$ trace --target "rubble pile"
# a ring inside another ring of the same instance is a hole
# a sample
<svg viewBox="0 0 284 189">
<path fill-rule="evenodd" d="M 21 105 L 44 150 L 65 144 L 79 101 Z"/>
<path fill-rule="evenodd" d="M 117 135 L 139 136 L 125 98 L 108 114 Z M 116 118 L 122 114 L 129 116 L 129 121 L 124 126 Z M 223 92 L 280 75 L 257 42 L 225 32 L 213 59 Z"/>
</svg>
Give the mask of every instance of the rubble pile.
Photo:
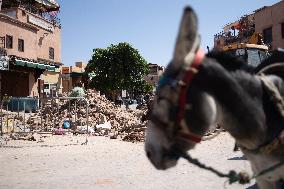
<svg viewBox="0 0 284 189">
<path fill-rule="evenodd" d="M 130 109 L 126 110 L 108 100 L 98 92 L 92 90 L 88 90 L 86 96 L 86 100 L 82 99 L 63 100 L 55 99 L 44 101 L 41 102 L 42 108 L 37 113 L 16 114 L 14 113 L 13 127 L 9 127 L 15 132 L 29 131 L 38 132 L 53 132 L 53 134 L 63 134 L 68 131 L 72 131 L 76 134 L 87 133 L 87 132 L 97 136 L 107 136 L 113 139 L 120 138 L 125 141 L 136 142 L 144 141 L 144 138 L 146 126 L 146 122 L 141 122 L 141 118 L 145 111 L 146 110 L 132 110 Z M 88 125 L 86 124 L 88 119 Z"/>
<path fill-rule="evenodd" d="M 141 118 L 145 111 L 137 110 L 124 110 L 118 106 L 108 100 L 104 96 L 100 96 L 99 93 L 89 90 L 87 94 L 88 99 L 90 107 L 90 111 L 89 122 L 96 126 L 96 134 L 101 135 L 109 135 L 111 139 L 120 136 L 123 140 L 132 142 L 135 141 L 144 141 L 144 133 L 146 128 L 146 124 L 141 122 Z M 110 127 L 106 127 L 109 125 Z"/>
<path fill-rule="evenodd" d="M 19 132 L 23 132 L 24 130 L 29 131 L 28 127 L 30 126 L 28 125 L 27 124 L 27 117 L 26 117 L 21 114 L 15 113 L 16 112 L 4 111 L 6 110 L 2 111 L 0 117 L 2 114 L 2 132 L 4 133 Z"/>
</svg>

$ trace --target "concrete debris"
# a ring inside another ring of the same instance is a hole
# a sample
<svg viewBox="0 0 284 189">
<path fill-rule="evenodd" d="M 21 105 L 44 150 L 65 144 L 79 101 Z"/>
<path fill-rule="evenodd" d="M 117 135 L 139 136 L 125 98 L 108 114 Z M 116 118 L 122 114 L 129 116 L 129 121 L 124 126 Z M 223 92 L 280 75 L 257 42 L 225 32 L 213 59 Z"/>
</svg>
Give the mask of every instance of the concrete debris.
<svg viewBox="0 0 284 189">
<path fill-rule="evenodd" d="M 146 122 L 141 122 L 141 118 L 145 113 L 145 109 L 140 110 L 136 109 L 135 110 L 129 109 L 126 110 L 108 100 L 102 95 L 100 93 L 93 90 L 88 90 L 85 97 L 89 105 L 87 114 L 87 104 L 83 99 L 61 100 L 46 100 L 41 102 L 42 107 L 37 113 L 27 113 L 19 112 L 21 113 L 10 112 L 8 113 L 13 114 L 13 123 L 4 124 L 4 128 L 8 125 L 9 131 L 18 132 L 28 131 L 35 132 L 51 132 L 54 134 L 61 135 L 72 132 L 75 134 L 82 134 L 87 132 L 96 136 L 105 136 L 114 139 L 120 138 L 125 141 L 136 142 L 144 141 L 146 125 Z M 15 134 L 11 135 L 11 139 L 17 140 L 19 139 Z M 70 129 L 66 125 L 67 121 L 70 125 Z M 30 136 L 26 136 L 30 140 L 34 139 Z M 4 118 L 8 112 L 4 112 L 3 117 Z"/>
<path fill-rule="evenodd" d="M 35 141 L 40 141 L 42 140 L 40 135 L 39 135 L 35 133 L 11 133 L 10 135 L 10 139 L 16 140 L 20 140 Z"/>
<path fill-rule="evenodd" d="M 54 129 L 53 134 L 56 135 L 65 135 L 66 132 L 65 129 L 59 128 L 58 129 Z"/>
<path fill-rule="evenodd" d="M 106 122 L 105 123 L 96 125 L 96 128 L 99 129 L 111 129 L 111 123 L 108 121 Z"/>
</svg>

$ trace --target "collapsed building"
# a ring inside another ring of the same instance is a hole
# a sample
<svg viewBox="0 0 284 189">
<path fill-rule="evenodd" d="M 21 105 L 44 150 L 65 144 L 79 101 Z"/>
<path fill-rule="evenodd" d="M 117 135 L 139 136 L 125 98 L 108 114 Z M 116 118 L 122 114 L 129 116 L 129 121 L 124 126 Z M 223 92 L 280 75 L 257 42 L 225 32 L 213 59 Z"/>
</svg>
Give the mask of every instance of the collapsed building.
<svg viewBox="0 0 284 189">
<path fill-rule="evenodd" d="M 1 112 L 1 119 L 2 123 L 0 128 L 1 134 L 6 134 L 10 135 L 12 139 L 24 139 L 28 140 L 32 139 L 34 133 L 48 133 L 58 135 L 63 135 L 68 133 L 79 134 L 86 134 L 86 133 L 97 136 L 105 136 L 114 139 L 119 138 L 125 141 L 136 142 L 144 141 L 146 126 L 146 122 L 142 122 L 141 119 L 145 112 L 145 110 L 130 109 L 126 110 L 106 99 L 104 95 L 100 95 L 100 93 L 93 90 L 88 90 L 84 98 L 76 99 L 68 99 L 68 97 L 61 99 L 53 99 L 43 102 L 42 103 L 41 109 L 34 113 L 17 112 L 13 112 L 2 110 Z"/>
</svg>

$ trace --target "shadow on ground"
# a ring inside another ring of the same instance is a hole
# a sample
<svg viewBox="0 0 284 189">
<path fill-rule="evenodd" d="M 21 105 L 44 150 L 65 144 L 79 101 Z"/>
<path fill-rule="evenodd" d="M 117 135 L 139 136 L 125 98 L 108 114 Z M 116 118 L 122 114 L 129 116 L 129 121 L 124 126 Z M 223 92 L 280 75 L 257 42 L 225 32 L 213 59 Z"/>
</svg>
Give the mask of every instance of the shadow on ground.
<svg viewBox="0 0 284 189">
<path fill-rule="evenodd" d="M 259 189 L 256 184 L 253 185 L 245 189 Z"/>
<path fill-rule="evenodd" d="M 230 158 L 227 160 L 247 160 L 245 156 L 244 155 L 240 157 L 236 157 Z"/>
</svg>

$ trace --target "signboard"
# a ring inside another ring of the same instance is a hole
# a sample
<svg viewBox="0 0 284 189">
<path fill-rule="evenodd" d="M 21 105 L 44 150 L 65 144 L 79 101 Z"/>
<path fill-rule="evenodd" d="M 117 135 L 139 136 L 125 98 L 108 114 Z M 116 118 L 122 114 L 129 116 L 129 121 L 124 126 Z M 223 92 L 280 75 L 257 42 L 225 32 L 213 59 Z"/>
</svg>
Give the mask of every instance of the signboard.
<svg viewBox="0 0 284 189">
<path fill-rule="evenodd" d="M 51 24 L 41 19 L 31 15 L 29 15 L 28 18 L 28 22 L 29 22 L 44 29 L 48 31 L 54 32 L 54 26 Z"/>
<path fill-rule="evenodd" d="M 70 71 L 69 67 L 63 67 L 61 68 L 62 70 L 62 74 L 69 74 L 70 72 Z"/>
<path fill-rule="evenodd" d="M 7 56 L 0 56 L 0 70 L 9 70 L 9 57 Z"/>
</svg>

